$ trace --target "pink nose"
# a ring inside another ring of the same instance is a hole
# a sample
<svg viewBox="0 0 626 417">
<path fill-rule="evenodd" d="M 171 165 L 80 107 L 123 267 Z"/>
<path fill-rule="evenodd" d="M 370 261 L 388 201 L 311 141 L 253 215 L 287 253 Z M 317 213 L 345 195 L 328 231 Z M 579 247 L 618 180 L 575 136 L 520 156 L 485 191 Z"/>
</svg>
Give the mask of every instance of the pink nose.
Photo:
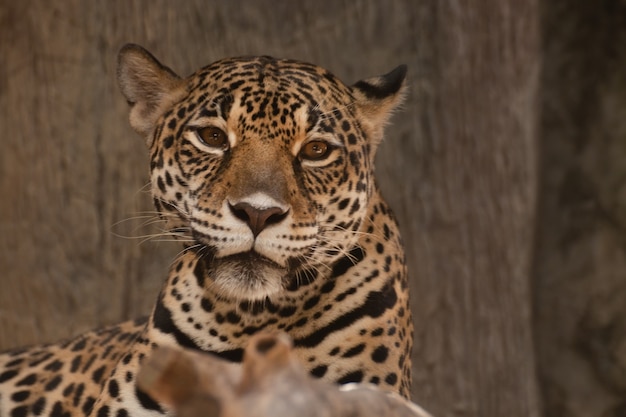
<svg viewBox="0 0 626 417">
<path fill-rule="evenodd" d="M 255 237 L 264 229 L 269 225 L 281 222 L 286 216 L 288 210 L 277 207 L 272 207 L 260 209 L 244 202 L 233 205 L 229 204 L 230 209 L 236 217 L 246 222 L 253 233 Z"/>
</svg>

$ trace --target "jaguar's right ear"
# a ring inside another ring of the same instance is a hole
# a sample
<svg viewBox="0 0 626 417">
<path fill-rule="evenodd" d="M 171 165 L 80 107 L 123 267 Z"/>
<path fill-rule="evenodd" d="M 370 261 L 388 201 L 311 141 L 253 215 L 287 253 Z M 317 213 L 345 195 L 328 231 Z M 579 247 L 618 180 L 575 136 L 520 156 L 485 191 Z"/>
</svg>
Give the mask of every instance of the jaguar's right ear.
<svg viewBox="0 0 626 417">
<path fill-rule="evenodd" d="M 120 51 L 118 55 L 117 78 L 122 92 L 131 107 L 129 120 L 133 129 L 145 138 L 149 145 L 152 140 L 152 133 L 156 122 L 161 115 L 167 111 L 168 107 L 183 97 L 186 92 L 184 80 L 167 67 L 161 64 L 155 57 L 142 47 L 132 44 L 127 44 Z"/>
</svg>

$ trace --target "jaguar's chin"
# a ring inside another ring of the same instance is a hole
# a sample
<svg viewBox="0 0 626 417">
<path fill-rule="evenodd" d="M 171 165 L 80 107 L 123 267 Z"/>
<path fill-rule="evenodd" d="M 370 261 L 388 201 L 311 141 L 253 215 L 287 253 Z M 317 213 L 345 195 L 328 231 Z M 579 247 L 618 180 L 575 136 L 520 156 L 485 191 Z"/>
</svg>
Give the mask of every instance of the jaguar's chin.
<svg viewBox="0 0 626 417">
<path fill-rule="evenodd" d="M 207 262 L 206 269 L 207 276 L 212 282 L 211 288 L 220 295 L 241 300 L 261 300 L 274 295 L 282 291 L 288 272 L 287 268 L 282 267 L 256 252 L 251 251 L 221 258 L 214 257 L 211 261 Z"/>
</svg>

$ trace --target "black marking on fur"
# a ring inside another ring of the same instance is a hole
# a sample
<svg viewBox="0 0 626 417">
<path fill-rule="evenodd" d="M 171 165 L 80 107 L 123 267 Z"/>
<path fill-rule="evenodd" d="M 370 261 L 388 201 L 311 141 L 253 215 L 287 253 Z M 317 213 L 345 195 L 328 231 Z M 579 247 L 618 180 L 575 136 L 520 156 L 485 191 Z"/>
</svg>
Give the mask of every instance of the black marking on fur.
<svg viewBox="0 0 626 417">
<path fill-rule="evenodd" d="M 211 301 L 204 297 L 203 297 L 201 301 L 201 306 L 203 310 L 207 312 L 211 312 L 213 309 L 213 305 Z"/>
<path fill-rule="evenodd" d="M 306 300 L 303 306 L 303 310 L 308 310 L 310 309 L 319 303 L 320 299 L 319 295 L 314 295 L 314 296 Z"/>
<path fill-rule="evenodd" d="M 30 391 L 28 390 L 24 390 L 16 392 L 11 396 L 11 400 L 15 402 L 21 402 L 27 399 L 30 395 Z"/>
<path fill-rule="evenodd" d="M 147 409 L 156 411 L 161 413 L 165 413 L 164 412 L 157 402 L 154 400 L 147 394 L 135 386 L 135 392 L 136 396 L 140 403 L 142 407 Z"/>
<path fill-rule="evenodd" d="M 163 332 L 174 336 L 178 344 L 184 347 L 200 350 L 202 349 L 188 336 L 184 333 L 174 324 L 171 312 L 164 306 L 161 298 L 160 297 L 154 309 L 153 320 L 153 324 L 155 328 Z"/>
<path fill-rule="evenodd" d="M 202 260 L 198 260 L 194 268 L 194 275 L 196 278 L 197 283 L 200 288 L 204 288 L 205 280 L 205 266 Z"/>
<path fill-rule="evenodd" d="M 95 403 L 95 398 L 88 396 L 85 401 L 82 407 L 82 409 L 85 415 L 89 415 L 91 412 Z"/>
<path fill-rule="evenodd" d="M 50 414 L 50 417 L 64 417 L 69 416 L 69 413 L 66 414 L 61 402 L 62 401 L 56 401 L 54 404 Z"/>
<path fill-rule="evenodd" d="M 384 333 L 384 329 L 380 327 L 371 331 L 371 336 L 376 337 L 380 336 Z"/>
<path fill-rule="evenodd" d="M 297 308 L 294 306 L 288 306 L 281 308 L 278 313 L 281 317 L 290 317 L 296 312 Z"/>
<path fill-rule="evenodd" d="M 95 383 L 99 384 L 101 380 L 106 368 L 105 365 L 102 366 L 93 371 L 92 375 L 92 379 Z"/>
<path fill-rule="evenodd" d="M 32 373 L 22 379 L 16 383 L 16 386 L 29 386 L 34 384 L 37 380 L 37 375 L 33 373 Z"/>
<path fill-rule="evenodd" d="M 232 107 L 233 101 L 232 96 L 230 95 L 225 95 L 221 100 L 219 104 L 220 111 L 222 118 L 227 119 L 228 119 L 229 114 Z"/>
<path fill-rule="evenodd" d="M 35 360 L 30 362 L 29 365 L 31 367 L 35 367 L 51 358 L 53 355 L 53 354 L 49 352 L 38 358 Z"/>
<path fill-rule="evenodd" d="M 82 369 L 82 372 L 85 373 L 91 366 L 94 362 L 97 356 L 96 354 L 92 354 L 89 358 L 86 363 Z"/>
<path fill-rule="evenodd" d="M 396 373 L 390 373 L 385 377 L 385 381 L 387 384 L 392 386 L 396 384 L 398 378 Z"/>
<path fill-rule="evenodd" d="M 59 361 L 60 360 L 56 360 L 52 362 L 44 367 L 45 370 L 48 370 L 54 372 L 60 370 L 63 366 L 63 362 Z"/>
<path fill-rule="evenodd" d="M 328 281 L 320 288 L 320 292 L 323 294 L 329 293 L 329 292 L 333 290 L 336 284 L 335 280 L 333 279 L 332 279 Z"/>
<path fill-rule="evenodd" d="M 16 370 L 9 370 L 0 374 L 0 383 L 7 381 L 12 378 L 16 376 L 18 373 L 18 371 Z"/>
<path fill-rule="evenodd" d="M 6 363 L 5 366 L 8 368 L 18 365 L 23 362 L 24 362 L 25 358 L 18 358 L 16 359 L 15 359 Z"/>
<path fill-rule="evenodd" d="M 361 91 L 366 97 L 376 99 L 383 99 L 398 92 L 401 87 L 407 72 L 407 65 L 400 65 L 388 73 L 381 76 L 376 79 L 377 85 L 372 84 L 367 80 L 363 80 L 355 83 L 353 87 Z"/>
<path fill-rule="evenodd" d="M 315 281 L 318 276 L 318 272 L 313 269 L 306 269 L 297 271 L 294 275 L 289 281 L 285 289 L 288 291 L 295 291 L 301 287 L 309 285 Z"/>
<path fill-rule="evenodd" d="M 77 407 L 80 402 L 85 387 L 83 383 L 82 383 L 78 385 L 74 394 L 73 403 L 74 407 Z"/>
<path fill-rule="evenodd" d="M 109 393 L 112 398 L 117 398 L 119 394 L 119 386 L 116 380 L 115 379 L 111 379 L 109 380 L 108 389 Z"/>
<path fill-rule="evenodd" d="M 320 378 L 324 376 L 326 373 L 328 369 L 328 366 L 326 365 L 319 365 L 311 370 L 310 373 L 312 376 Z"/>
<path fill-rule="evenodd" d="M 77 352 L 84 349 L 87 343 L 87 339 L 83 339 L 85 338 L 81 339 L 73 346 L 72 347 L 71 351 L 73 352 Z"/>
<path fill-rule="evenodd" d="M 11 417 L 27 417 L 28 413 L 28 407 L 27 405 L 24 405 L 16 407 L 11 411 Z"/>
<path fill-rule="evenodd" d="M 348 373 L 337 380 L 338 383 L 342 385 L 344 384 L 351 383 L 360 383 L 363 379 L 364 376 L 363 371 L 359 370 Z"/>
<path fill-rule="evenodd" d="M 46 398 L 43 396 L 39 398 L 33 403 L 31 410 L 33 414 L 37 416 L 41 414 L 43 411 L 45 407 L 46 403 Z"/>
<path fill-rule="evenodd" d="M 316 107 L 309 107 L 308 112 L 307 122 L 306 129 L 307 132 L 311 131 L 317 124 L 321 116 L 321 111 Z"/>
<path fill-rule="evenodd" d="M 361 343 L 351 348 L 342 355 L 342 357 L 347 358 L 355 356 L 359 354 L 364 350 L 366 346 L 365 343 Z"/>
<path fill-rule="evenodd" d="M 366 298 L 366 301 L 359 307 L 339 317 L 325 327 L 318 330 L 306 336 L 294 340 L 294 346 L 313 347 L 319 344 L 332 333 L 348 327 L 362 317 L 369 316 L 374 318 L 379 317 L 388 309 L 393 308 L 397 301 L 397 296 L 391 280 L 379 291 L 371 291 Z"/>
<path fill-rule="evenodd" d="M 218 117 L 218 114 L 216 110 L 214 109 L 202 108 L 200 111 L 199 115 L 200 117 L 209 118 L 214 118 Z"/>
<path fill-rule="evenodd" d="M 354 266 L 360 262 L 364 259 L 366 254 L 360 247 L 354 247 L 349 253 L 349 255 L 342 258 L 335 263 L 332 270 L 331 277 L 334 278 L 346 274 L 347 270 Z"/>
<path fill-rule="evenodd" d="M 97 413 L 97 417 L 109 417 L 109 406 L 105 405 L 104 405 L 100 407 Z"/>
<path fill-rule="evenodd" d="M 60 384 L 62 380 L 62 376 L 61 375 L 57 375 L 56 377 L 51 380 L 45 385 L 44 390 L 47 391 L 51 391 L 57 388 L 59 384 Z"/>
<path fill-rule="evenodd" d="M 388 356 L 389 350 L 386 346 L 382 345 L 380 345 L 372 352 L 371 356 L 372 360 L 377 363 L 381 363 L 385 362 Z"/>
<path fill-rule="evenodd" d="M 232 350 L 217 352 L 210 352 L 213 354 L 223 359 L 225 359 L 231 362 L 241 362 L 243 358 L 243 352 L 244 352 L 242 348 L 237 348 Z"/>
</svg>

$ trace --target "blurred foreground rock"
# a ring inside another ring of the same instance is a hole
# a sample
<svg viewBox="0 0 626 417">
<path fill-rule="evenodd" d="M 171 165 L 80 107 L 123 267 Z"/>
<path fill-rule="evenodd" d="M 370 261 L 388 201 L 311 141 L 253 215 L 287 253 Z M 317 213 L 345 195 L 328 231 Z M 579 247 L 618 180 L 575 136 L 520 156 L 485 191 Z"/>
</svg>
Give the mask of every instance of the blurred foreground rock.
<svg viewBox="0 0 626 417">
<path fill-rule="evenodd" d="M 215 356 L 194 351 L 162 347 L 158 348 L 145 362 L 138 376 L 138 386 L 155 399 L 173 410 L 177 417 L 281 417 L 285 416 L 318 417 L 350 416 L 355 417 L 384 417 L 388 416 L 405 417 L 431 417 L 418 406 L 394 394 L 387 393 L 371 385 L 357 384 L 339 386 L 312 378 L 300 365 L 291 352 L 291 343 L 286 335 L 260 334 L 253 338 L 246 350 L 242 364 L 230 363 Z"/>
</svg>

